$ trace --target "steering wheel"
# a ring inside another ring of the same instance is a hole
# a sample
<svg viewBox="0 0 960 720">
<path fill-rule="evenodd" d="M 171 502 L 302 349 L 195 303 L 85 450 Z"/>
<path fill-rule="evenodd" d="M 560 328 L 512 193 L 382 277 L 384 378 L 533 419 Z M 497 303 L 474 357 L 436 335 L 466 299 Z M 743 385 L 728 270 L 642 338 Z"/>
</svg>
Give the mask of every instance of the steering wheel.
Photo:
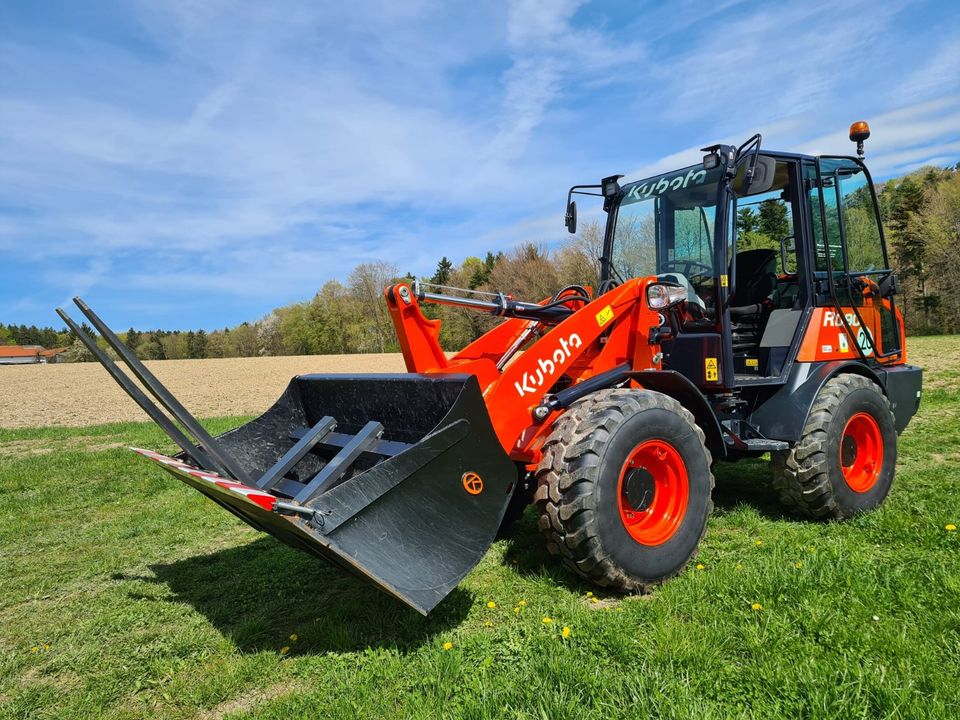
<svg viewBox="0 0 960 720">
<path fill-rule="evenodd" d="M 711 266 L 696 261 L 688 260 L 676 260 L 674 261 L 667 261 L 662 264 L 662 270 L 665 272 L 680 272 L 687 277 L 691 278 L 699 276 L 708 277 L 711 275 L 713 270 Z M 690 272 L 694 269 L 698 269 L 700 272 Z M 679 267 L 683 268 L 681 271 Z"/>
</svg>

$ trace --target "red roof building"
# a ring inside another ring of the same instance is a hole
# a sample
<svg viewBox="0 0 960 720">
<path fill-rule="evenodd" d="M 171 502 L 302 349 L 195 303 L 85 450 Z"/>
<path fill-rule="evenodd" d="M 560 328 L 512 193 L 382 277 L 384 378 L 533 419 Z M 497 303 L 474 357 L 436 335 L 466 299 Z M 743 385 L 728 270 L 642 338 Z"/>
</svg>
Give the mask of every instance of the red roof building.
<svg viewBox="0 0 960 720">
<path fill-rule="evenodd" d="M 67 350 L 67 348 L 61 348 L 45 349 L 41 346 L 0 345 L 0 365 L 9 364 L 30 364 L 56 362 L 59 355 Z"/>
</svg>

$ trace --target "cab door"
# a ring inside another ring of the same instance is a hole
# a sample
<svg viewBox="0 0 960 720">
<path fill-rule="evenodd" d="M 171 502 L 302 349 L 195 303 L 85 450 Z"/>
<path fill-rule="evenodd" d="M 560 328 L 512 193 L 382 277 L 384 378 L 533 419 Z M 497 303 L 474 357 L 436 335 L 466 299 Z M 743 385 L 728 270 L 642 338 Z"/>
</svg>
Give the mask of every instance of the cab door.
<svg viewBox="0 0 960 720">
<path fill-rule="evenodd" d="M 799 361 L 861 358 L 885 363 L 903 360 L 903 332 L 902 319 L 895 305 L 896 280 L 889 261 L 872 180 L 864 164 L 855 158 L 823 156 L 804 164 L 813 240 L 811 244 L 815 310 L 798 356 Z"/>
</svg>

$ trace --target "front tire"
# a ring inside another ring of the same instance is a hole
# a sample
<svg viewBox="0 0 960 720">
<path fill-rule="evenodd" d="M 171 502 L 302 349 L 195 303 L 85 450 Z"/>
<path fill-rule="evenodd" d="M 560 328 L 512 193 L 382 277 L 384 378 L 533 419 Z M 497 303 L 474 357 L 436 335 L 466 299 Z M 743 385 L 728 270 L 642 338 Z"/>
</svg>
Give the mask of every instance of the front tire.
<svg viewBox="0 0 960 720">
<path fill-rule="evenodd" d="M 691 413 L 669 396 L 646 390 L 616 389 L 597 392 L 573 404 L 556 424 L 543 449 L 543 458 L 537 470 L 536 502 L 541 511 L 539 527 L 547 539 L 548 549 L 575 573 L 599 585 L 627 592 L 641 591 L 678 573 L 695 554 L 712 508 L 711 456 Z"/>
<path fill-rule="evenodd" d="M 785 507 L 801 515 L 817 519 L 846 519 L 879 506 L 888 495 L 894 477 L 897 449 L 897 435 L 889 402 L 875 383 L 861 375 L 843 374 L 829 379 L 815 398 L 800 439 L 790 450 L 772 453 L 771 460 L 775 486 Z"/>
</svg>

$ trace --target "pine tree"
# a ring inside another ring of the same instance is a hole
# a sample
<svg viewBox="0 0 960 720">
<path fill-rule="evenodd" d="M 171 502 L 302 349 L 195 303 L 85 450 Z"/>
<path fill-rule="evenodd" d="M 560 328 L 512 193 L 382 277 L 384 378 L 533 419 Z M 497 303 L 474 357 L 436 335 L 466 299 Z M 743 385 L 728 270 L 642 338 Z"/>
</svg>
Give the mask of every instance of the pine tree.
<svg viewBox="0 0 960 720">
<path fill-rule="evenodd" d="M 758 229 L 772 241 L 777 244 L 784 238 L 791 234 L 790 221 L 789 223 L 787 206 L 780 200 L 771 199 L 761 202 L 759 208 Z"/>
<path fill-rule="evenodd" d="M 453 263 L 444 255 L 439 262 L 436 271 L 431 280 L 434 284 L 445 285 L 449 280 L 453 267 Z"/>
<path fill-rule="evenodd" d="M 126 334 L 125 344 L 136 353 L 136 349 L 142 341 L 142 334 L 133 328 L 131 327 Z"/>
<path fill-rule="evenodd" d="M 758 218 L 751 207 L 742 207 L 737 212 L 737 229 L 739 233 L 745 233 L 752 232 L 756 230 Z"/>
</svg>

